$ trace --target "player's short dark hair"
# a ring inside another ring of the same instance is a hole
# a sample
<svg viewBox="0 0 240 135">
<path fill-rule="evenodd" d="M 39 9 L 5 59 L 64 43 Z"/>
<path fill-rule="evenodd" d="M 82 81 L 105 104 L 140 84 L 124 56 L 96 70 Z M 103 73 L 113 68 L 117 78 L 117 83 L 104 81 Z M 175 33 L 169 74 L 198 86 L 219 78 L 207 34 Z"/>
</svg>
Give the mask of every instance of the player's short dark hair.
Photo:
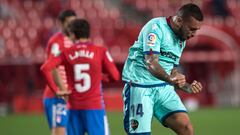
<svg viewBox="0 0 240 135">
<path fill-rule="evenodd" d="M 90 25 L 87 20 L 83 19 L 76 19 L 72 21 L 69 26 L 69 31 L 75 35 L 77 39 L 82 38 L 89 38 L 90 34 Z"/>
<path fill-rule="evenodd" d="M 69 10 L 65 10 L 60 13 L 58 17 L 58 19 L 62 22 L 60 23 L 64 23 L 64 21 L 65 21 L 67 17 L 76 16 L 76 14 L 74 10 L 68 9 Z"/>
<path fill-rule="evenodd" d="M 193 17 L 199 21 L 203 21 L 204 17 L 202 12 L 200 8 L 195 4 L 191 3 L 183 5 L 179 10 L 178 9 L 177 15 L 183 18 L 184 19 L 188 19 L 189 17 Z"/>
</svg>

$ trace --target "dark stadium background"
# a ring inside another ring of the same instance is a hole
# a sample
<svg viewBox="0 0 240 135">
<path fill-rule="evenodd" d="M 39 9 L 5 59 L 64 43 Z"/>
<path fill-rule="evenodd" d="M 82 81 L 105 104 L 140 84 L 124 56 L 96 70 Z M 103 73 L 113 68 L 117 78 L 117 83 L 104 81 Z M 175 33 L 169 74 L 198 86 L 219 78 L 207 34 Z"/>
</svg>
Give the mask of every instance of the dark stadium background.
<svg viewBox="0 0 240 135">
<path fill-rule="evenodd" d="M 240 134 L 239 127 L 240 123 L 240 22 L 240 0 L 0 0 L 0 135 L 7 135 L 50 134 L 46 121 L 43 115 L 42 100 L 42 93 L 44 88 L 45 82 L 39 68 L 45 58 L 45 49 L 48 38 L 58 30 L 57 17 L 61 10 L 70 8 L 75 10 L 80 18 L 85 18 L 91 23 L 91 37 L 93 42 L 99 45 L 106 46 L 109 50 L 115 61 L 120 72 L 127 56 L 129 47 L 133 44 L 142 26 L 153 17 L 173 15 L 176 10 L 183 4 L 189 2 L 193 2 L 197 4 L 202 8 L 205 17 L 204 24 L 196 37 L 187 42 L 187 46 L 183 55 L 179 69 L 186 75 L 189 82 L 196 79 L 202 82 L 204 88 L 202 93 L 195 95 L 191 95 L 179 92 L 182 99 L 191 112 L 190 113 L 197 135 L 213 135 Z M 120 81 L 116 83 L 104 84 L 104 96 L 110 124 L 111 131 L 113 135 L 119 135 L 124 134 L 122 122 L 122 108 L 121 91 L 124 84 Z M 154 120 L 152 128 L 154 134 L 175 134 L 166 129 Z"/>
</svg>

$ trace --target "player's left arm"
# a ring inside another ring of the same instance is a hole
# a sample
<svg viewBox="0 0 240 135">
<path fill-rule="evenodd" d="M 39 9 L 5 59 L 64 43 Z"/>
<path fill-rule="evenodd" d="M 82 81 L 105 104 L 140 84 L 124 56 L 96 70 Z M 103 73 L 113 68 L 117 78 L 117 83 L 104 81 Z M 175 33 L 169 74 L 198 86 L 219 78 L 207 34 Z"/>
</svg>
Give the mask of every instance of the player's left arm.
<svg viewBox="0 0 240 135">
<path fill-rule="evenodd" d="M 202 87 L 203 88 L 201 83 L 195 80 L 190 84 L 189 83 L 185 83 L 185 85 L 179 89 L 181 90 L 188 93 L 195 93 L 193 94 L 200 93 L 202 91 Z"/>
<path fill-rule="evenodd" d="M 106 71 L 108 76 L 110 76 L 111 79 L 115 81 L 118 81 L 120 77 L 120 74 L 115 64 L 114 63 L 114 62 L 110 54 L 107 50 L 106 48 L 103 53 L 103 69 Z M 108 78 L 103 78 L 103 79 L 107 79 Z M 106 73 L 105 76 L 106 77 Z"/>
</svg>

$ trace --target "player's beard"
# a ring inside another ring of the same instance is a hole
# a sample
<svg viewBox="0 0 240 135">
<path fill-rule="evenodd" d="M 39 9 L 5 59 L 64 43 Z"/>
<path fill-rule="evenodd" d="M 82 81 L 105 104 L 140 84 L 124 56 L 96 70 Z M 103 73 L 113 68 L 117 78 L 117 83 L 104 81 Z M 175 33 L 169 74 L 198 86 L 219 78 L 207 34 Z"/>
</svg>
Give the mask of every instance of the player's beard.
<svg viewBox="0 0 240 135">
<path fill-rule="evenodd" d="M 177 34 L 177 35 L 181 41 L 185 41 L 187 39 L 184 37 L 185 33 L 183 27 L 184 26 L 181 26 L 178 31 Z"/>
</svg>

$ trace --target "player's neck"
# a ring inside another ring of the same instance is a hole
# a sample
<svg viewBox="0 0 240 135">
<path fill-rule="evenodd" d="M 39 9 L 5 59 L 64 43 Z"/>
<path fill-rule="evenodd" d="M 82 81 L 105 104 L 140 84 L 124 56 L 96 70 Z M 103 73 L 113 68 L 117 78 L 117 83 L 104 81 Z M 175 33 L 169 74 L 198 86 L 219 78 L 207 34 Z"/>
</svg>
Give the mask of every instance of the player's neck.
<svg viewBox="0 0 240 135">
<path fill-rule="evenodd" d="M 60 31 L 62 34 L 63 35 L 68 37 L 68 34 L 66 32 L 66 30 L 65 32 L 62 28 Z"/>
</svg>

